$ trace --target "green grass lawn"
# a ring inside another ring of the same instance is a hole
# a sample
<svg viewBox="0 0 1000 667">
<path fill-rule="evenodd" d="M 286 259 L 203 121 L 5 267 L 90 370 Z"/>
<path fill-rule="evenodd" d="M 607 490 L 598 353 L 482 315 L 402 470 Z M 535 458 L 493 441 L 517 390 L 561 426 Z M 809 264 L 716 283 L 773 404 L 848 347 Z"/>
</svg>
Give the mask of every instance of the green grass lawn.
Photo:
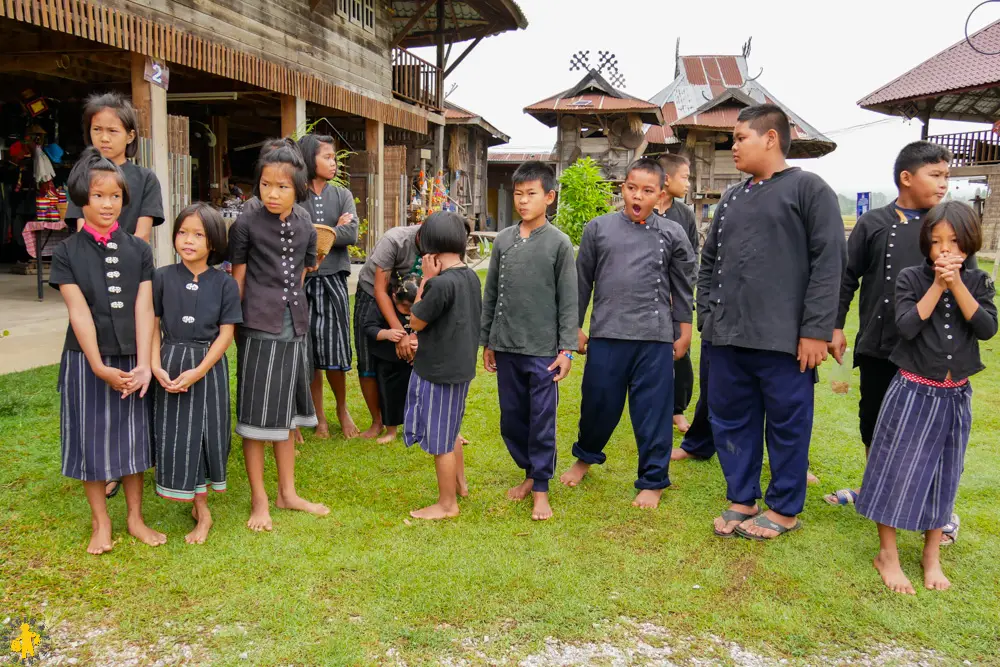
<svg viewBox="0 0 1000 667">
<path fill-rule="evenodd" d="M 398 660 L 413 664 L 465 659 L 478 664 L 540 652 L 547 636 L 570 642 L 613 640 L 620 617 L 657 624 L 678 637 L 715 635 L 772 658 L 823 663 L 818 656 L 885 645 L 936 649 L 949 662 L 1000 663 L 1000 535 L 997 504 L 1000 413 L 1000 355 L 995 341 L 983 346 L 987 371 L 975 378 L 974 427 L 957 506 L 963 520 L 960 541 L 943 555 L 953 590 L 907 597 L 887 593 L 870 563 L 877 546 L 874 526 L 851 509 L 826 506 L 823 493 L 860 481 L 864 462 L 856 424 L 857 373 L 846 396 L 832 393 L 828 365 L 819 384 L 811 466 L 823 483 L 809 490 L 803 530 L 773 543 L 716 539 L 711 532 L 711 519 L 726 506 L 719 463 L 682 462 L 671 467 L 672 484 L 657 512 L 631 508 L 637 454 L 626 415 L 608 447 L 609 460 L 574 491 L 553 485 L 554 521 L 530 522 L 530 503 L 511 504 L 503 493 L 520 478 L 499 436 L 495 377 L 481 373 L 472 385 L 463 432 L 472 442 L 466 451 L 471 497 L 461 502 L 461 518 L 431 525 L 408 520 L 407 512 L 435 499 L 432 459 L 417 449 L 355 441 L 306 439 L 296 464 L 301 495 L 330 505 L 333 514 L 323 519 L 273 509 L 274 532 L 260 535 L 247 531 L 248 491 L 238 439 L 234 439 L 228 493 L 210 498 L 216 525 L 206 546 L 188 546 L 182 537 L 193 527 L 188 506 L 157 499 L 147 473 L 146 519 L 169 536 L 168 545 L 154 550 L 136 543 L 124 531 L 124 497 L 110 501 L 117 542 L 111 555 L 88 556 L 89 513 L 79 482 L 61 477 L 55 367 L 0 377 L 0 571 L 3 580 L 0 619 L 26 614 L 44 618 L 68 655 L 94 665 L 122 645 L 143 647 L 149 663 L 177 642 L 189 646 L 196 661 L 224 664 L 363 664 Z M 563 385 L 559 425 L 560 471 L 569 465 L 578 416 L 583 362 Z M 920 535 L 901 537 L 904 568 L 919 582 Z M 363 429 L 368 418 L 352 376 L 351 411 Z M 266 475 L 274 501 L 275 469 L 270 460 Z"/>
</svg>

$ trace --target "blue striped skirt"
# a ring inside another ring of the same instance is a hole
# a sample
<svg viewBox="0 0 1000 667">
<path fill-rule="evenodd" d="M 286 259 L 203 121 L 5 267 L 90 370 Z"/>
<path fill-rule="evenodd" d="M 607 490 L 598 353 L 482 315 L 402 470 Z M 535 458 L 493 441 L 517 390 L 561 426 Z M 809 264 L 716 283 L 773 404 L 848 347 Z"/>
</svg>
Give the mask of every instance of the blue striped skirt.
<svg viewBox="0 0 1000 667">
<path fill-rule="evenodd" d="M 62 475 L 84 481 L 107 481 L 142 472 L 152 467 L 152 454 L 149 426 L 149 403 L 136 392 L 124 399 L 106 383 L 95 375 L 82 352 L 65 350 L 62 356 L 58 386 L 61 397 L 60 421 L 61 437 Z M 136 365 L 136 356 L 102 356 L 105 365 L 130 372 Z"/>
<path fill-rule="evenodd" d="M 909 381 L 896 374 L 882 403 L 856 509 L 858 513 L 878 523 L 898 529 L 920 531 L 939 529 L 950 521 L 961 475 L 971 428 L 971 383 L 955 388 L 938 388 Z"/>
<path fill-rule="evenodd" d="M 435 456 L 451 453 L 462 424 L 470 383 L 450 384 L 436 384 L 423 379 L 415 372 L 411 372 L 407 392 L 404 422 L 404 441 L 407 447 L 417 444 L 426 452 Z"/>
<path fill-rule="evenodd" d="M 347 274 L 343 272 L 331 275 L 312 275 L 305 280 L 305 292 L 309 303 L 310 321 L 309 344 L 314 369 L 350 371 L 352 364 L 350 313 Z"/>
</svg>

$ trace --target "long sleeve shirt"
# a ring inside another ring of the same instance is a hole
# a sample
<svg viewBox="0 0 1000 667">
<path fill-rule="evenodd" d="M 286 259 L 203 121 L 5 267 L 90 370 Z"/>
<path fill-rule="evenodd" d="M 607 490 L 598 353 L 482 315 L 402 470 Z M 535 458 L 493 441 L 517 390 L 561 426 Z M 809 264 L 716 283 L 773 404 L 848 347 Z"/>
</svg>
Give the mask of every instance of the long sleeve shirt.
<svg viewBox="0 0 1000 667">
<path fill-rule="evenodd" d="M 313 223 L 329 226 L 335 229 L 336 235 L 333 247 L 318 269 L 317 275 L 331 275 L 343 272 L 350 272 L 351 266 L 348 246 L 356 244 L 358 239 L 358 219 L 353 196 L 350 191 L 343 188 L 327 185 L 320 195 L 311 190 L 302 205 L 310 214 Z M 344 213 L 352 214 L 352 222 L 338 227 L 338 221 Z"/>
<path fill-rule="evenodd" d="M 699 248 L 699 235 L 697 222 L 693 210 L 682 202 L 678 200 L 673 200 L 670 207 L 662 212 L 656 212 L 661 217 L 673 221 L 680 225 L 691 244 L 692 249 L 697 259 Z M 697 282 L 698 267 L 697 262 L 693 265 L 692 272 L 692 285 Z"/>
<path fill-rule="evenodd" d="M 830 341 L 835 327 L 841 278 L 846 258 L 846 241 L 837 196 L 819 176 L 793 167 L 777 173 L 768 180 L 752 185 L 750 180 L 728 191 L 719 205 L 703 249 L 698 281 L 698 315 L 707 339 L 715 346 L 728 345 L 796 354 L 800 337 Z"/>
<path fill-rule="evenodd" d="M 519 225 L 506 228 L 496 236 L 486 280 L 479 343 L 495 351 L 553 358 L 560 350 L 576 350 L 578 346 L 578 294 L 577 275 L 572 244 L 568 236 L 560 230 L 547 223 L 531 232 L 528 238 L 521 238 Z"/>
<path fill-rule="evenodd" d="M 590 334 L 591 338 L 603 338 L 670 343 L 674 341 L 674 323 L 690 323 L 692 319 L 692 297 L 691 274 L 695 259 L 690 243 L 679 225 L 667 222 L 652 214 L 646 223 L 633 223 L 622 211 L 595 218 L 585 227 L 577 259 L 579 294 L 578 325 L 582 327 L 593 295 Z"/>
<path fill-rule="evenodd" d="M 998 331 L 998 314 L 994 303 L 995 287 L 988 273 L 977 269 L 971 270 L 963 268 L 960 274 L 962 281 L 980 305 L 972 318 L 966 320 L 950 289 L 944 292 L 928 319 L 922 320 L 916 306 L 930 288 L 935 278 L 933 267 L 926 262 L 922 265 L 903 269 L 896 282 L 895 299 L 896 325 L 899 332 L 899 339 L 890 357 L 891 362 L 903 369 L 929 379 L 944 381 L 950 371 L 952 380 L 957 381 L 966 378 L 986 368 L 980 358 L 979 341 L 991 339 Z"/>
</svg>

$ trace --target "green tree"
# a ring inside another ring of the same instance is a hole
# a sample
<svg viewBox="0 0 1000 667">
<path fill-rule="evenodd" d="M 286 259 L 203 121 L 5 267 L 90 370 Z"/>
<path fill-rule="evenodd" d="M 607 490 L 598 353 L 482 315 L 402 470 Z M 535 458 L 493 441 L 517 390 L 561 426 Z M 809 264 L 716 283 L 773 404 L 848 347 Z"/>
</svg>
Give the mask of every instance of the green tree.
<svg viewBox="0 0 1000 667">
<path fill-rule="evenodd" d="M 612 210 L 611 204 L 613 195 L 612 184 L 603 178 L 598 164 L 589 156 L 577 161 L 561 173 L 560 180 L 559 202 L 555 220 L 555 225 L 569 236 L 574 245 L 579 245 L 584 228 L 589 221 Z"/>
</svg>

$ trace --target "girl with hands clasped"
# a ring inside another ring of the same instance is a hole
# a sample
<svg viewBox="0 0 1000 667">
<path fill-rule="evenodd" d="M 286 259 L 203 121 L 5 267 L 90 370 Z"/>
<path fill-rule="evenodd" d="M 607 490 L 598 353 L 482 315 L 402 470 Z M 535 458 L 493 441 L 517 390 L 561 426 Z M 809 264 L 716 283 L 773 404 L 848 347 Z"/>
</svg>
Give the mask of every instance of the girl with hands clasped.
<svg viewBox="0 0 1000 667">
<path fill-rule="evenodd" d="M 167 537 L 145 525 L 141 510 L 143 474 L 152 464 L 146 393 L 151 379 L 150 360 L 154 321 L 152 297 L 153 257 L 149 245 L 121 229 L 118 222 L 122 207 L 130 203 L 130 190 L 121 169 L 93 147 L 85 149 L 69 175 L 68 194 L 83 216 L 82 228 L 54 250 L 49 285 L 59 290 L 67 306 L 70 322 L 60 363 L 62 474 L 82 481 L 92 516 L 92 534 L 87 552 L 98 555 L 113 549 L 112 525 L 106 506 L 105 483 L 120 478 L 125 488 L 129 533 L 149 546 L 163 545 Z"/>
<path fill-rule="evenodd" d="M 235 325 L 242 322 L 239 288 L 235 280 L 224 272 L 210 266 L 226 257 L 227 241 L 225 224 L 220 214 L 206 203 L 195 203 L 179 213 L 173 228 L 174 247 L 182 261 L 156 270 L 153 283 L 153 297 L 156 320 L 153 337 L 152 369 L 158 383 L 155 394 L 153 416 L 153 440 L 156 450 L 156 494 L 165 499 L 194 503 L 192 515 L 198 525 L 185 537 L 188 544 L 204 544 L 212 524 L 207 502 L 208 487 L 217 492 L 226 491 L 227 467 L 231 443 L 231 424 L 228 363 L 225 355 L 234 338 Z"/>
</svg>

